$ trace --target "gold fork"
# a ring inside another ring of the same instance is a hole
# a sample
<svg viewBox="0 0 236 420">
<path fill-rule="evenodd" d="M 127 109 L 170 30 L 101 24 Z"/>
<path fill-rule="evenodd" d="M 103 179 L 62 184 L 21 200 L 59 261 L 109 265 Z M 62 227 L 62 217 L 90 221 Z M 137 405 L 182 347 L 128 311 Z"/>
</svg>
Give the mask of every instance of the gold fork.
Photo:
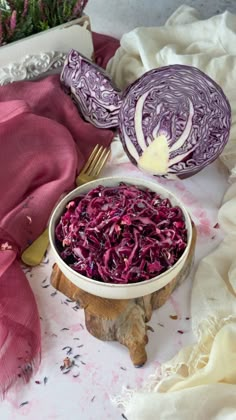
<svg viewBox="0 0 236 420">
<path fill-rule="evenodd" d="M 77 177 L 76 180 L 76 186 L 82 185 L 97 178 L 102 169 L 106 162 L 110 154 L 110 148 L 105 147 L 96 145 L 88 159 L 88 160 Z M 27 265 L 32 266 L 38 265 L 42 261 L 46 251 L 49 244 L 48 233 L 48 227 L 29 247 L 25 249 L 21 256 L 21 260 Z"/>
<path fill-rule="evenodd" d="M 107 148 L 102 146 L 96 145 L 94 149 L 88 159 L 88 160 L 77 177 L 76 180 L 76 184 L 77 186 L 82 185 L 97 178 L 99 174 L 106 162 L 110 154 L 110 148 Z"/>
</svg>

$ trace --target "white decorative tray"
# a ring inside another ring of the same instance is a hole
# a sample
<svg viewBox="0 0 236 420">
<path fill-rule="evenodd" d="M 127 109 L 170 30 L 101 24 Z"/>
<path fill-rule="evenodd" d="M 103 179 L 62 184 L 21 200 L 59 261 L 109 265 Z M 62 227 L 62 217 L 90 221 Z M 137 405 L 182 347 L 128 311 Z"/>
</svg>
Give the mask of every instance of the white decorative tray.
<svg viewBox="0 0 236 420">
<path fill-rule="evenodd" d="M 35 79 L 42 76 L 60 71 L 67 53 L 73 48 L 79 51 L 88 58 L 91 58 L 93 53 L 93 45 L 89 17 L 84 16 L 72 22 L 48 30 L 9 44 L 5 46 L 0 47 L 1 58 L 0 77 L 0 85 L 2 85 L 16 81 L 23 80 Z"/>
<path fill-rule="evenodd" d="M 12 63 L 0 69 L 0 84 L 3 85 L 20 80 L 35 79 L 41 76 L 51 73 L 55 72 L 59 72 L 63 64 L 66 54 L 59 52 L 53 51 L 51 52 L 43 53 L 32 55 L 28 55 L 21 61 L 17 63 Z"/>
</svg>

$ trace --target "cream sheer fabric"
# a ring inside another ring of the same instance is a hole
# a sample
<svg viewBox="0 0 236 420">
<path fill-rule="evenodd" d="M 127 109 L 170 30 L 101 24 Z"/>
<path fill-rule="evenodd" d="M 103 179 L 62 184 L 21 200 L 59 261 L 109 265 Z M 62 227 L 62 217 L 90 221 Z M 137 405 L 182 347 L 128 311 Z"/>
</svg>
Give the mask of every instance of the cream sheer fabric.
<svg viewBox="0 0 236 420">
<path fill-rule="evenodd" d="M 225 238 L 218 248 L 200 262 L 196 272 L 193 284 L 191 303 L 192 326 L 196 343 L 183 349 L 170 361 L 161 366 L 149 379 L 143 389 L 125 391 L 115 402 L 123 407 L 128 420 L 150 420 L 163 419 L 188 420 L 192 418 L 199 420 L 224 419 L 236 420 L 236 70 L 236 16 L 227 12 L 202 21 L 195 9 L 183 5 L 171 16 L 163 27 L 147 28 L 138 28 L 123 36 L 121 40 L 121 46 L 108 64 L 107 70 L 117 85 L 123 89 L 145 72 L 153 68 L 175 63 L 193 65 L 204 71 L 221 85 L 230 102 L 232 110 L 232 126 L 230 140 L 220 158 L 229 170 L 230 185 L 218 214 L 219 223 L 225 233 Z"/>
</svg>

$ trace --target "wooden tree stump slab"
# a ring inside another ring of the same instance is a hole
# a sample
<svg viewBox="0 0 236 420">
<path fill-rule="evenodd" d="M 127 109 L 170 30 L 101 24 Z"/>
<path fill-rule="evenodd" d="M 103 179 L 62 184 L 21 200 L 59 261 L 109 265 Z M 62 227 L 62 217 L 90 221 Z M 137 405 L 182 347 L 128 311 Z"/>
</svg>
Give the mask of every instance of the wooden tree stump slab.
<svg viewBox="0 0 236 420">
<path fill-rule="evenodd" d="M 189 274 L 193 262 L 196 240 L 196 229 L 193 225 L 193 237 L 191 246 L 186 263 L 179 274 L 163 288 L 153 293 L 146 296 L 134 299 L 118 300 L 102 298 L 88 293 L 79 288 L 67 279 L 56 264 L 53 267 L 51 278 L 51 284 L 70 299 L 75 301 L 80 307 L 84 309 L 86 327 L 90 334 L 101 340 L 108 341 L 117 341 L 124 345 L 128 348 L 132 362 L 136 367 L 140 367 L 146 362 L 147 358 L 145 347 L 148 341 L 147 331 L 151 328 L 146 324 L 151 318 L 153 310 L 162 306 L 167 300 L 177 285 L 181 283 Z"/>
</svg>

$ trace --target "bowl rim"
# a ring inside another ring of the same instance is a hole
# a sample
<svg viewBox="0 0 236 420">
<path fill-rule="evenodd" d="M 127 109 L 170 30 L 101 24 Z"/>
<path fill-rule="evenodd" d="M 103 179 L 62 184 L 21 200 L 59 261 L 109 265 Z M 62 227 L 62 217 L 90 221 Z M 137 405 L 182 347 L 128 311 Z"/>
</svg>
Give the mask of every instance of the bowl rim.
<svg viewBox="0 0 236 420">
<path fill-rule="evenodd" d="M 57 258 L 66 271 L 68 270 L 72 275 L 77 277 L 82 280 L 97 286 L 101 286 L 107 288 L 132 288 L 153 283 L 164 278 L 168 273 L 168 275 L 178 267 L 187 256 L 191 247 L 193 230 L 192 229 L 192 223 L 190 215 L 182 202 L 176 195 L 166 188 L 152 181 L 130 176 L 121 177 L 117 176 L 111 176 L 96 179 L 73 189 L 58 202 L 51 215 L 49 221 L 49 241 L 52 249 Z M 173 197 L 183 212 L 188 233 L 187 244 L 183 253 L 173 266 L 159 275 L 143 281 L 131 283 L 107 283 L 87 277 L 77 272 L 67 264 L 64 261 L 57 250 L 55 243 L 55 232 L 53 232 L 53 226 L 55 228 L 56 222 L 55 218 L 61 217 L 57 215 L 57 214 L 61 206 L 65 206 L 71 199 L 76 197 L 75 193 L 78 191 L 78 196 L 83 187 L 90 187 L 87 192 L 97 185 L 101 184 L 109 180 L 109 181 L 130 183 L 132 185 L 137 185 L 138 187 L 142 187 L 152 189 L 152 186 L 157 187 L 161 191 Z"/>
</svg>

